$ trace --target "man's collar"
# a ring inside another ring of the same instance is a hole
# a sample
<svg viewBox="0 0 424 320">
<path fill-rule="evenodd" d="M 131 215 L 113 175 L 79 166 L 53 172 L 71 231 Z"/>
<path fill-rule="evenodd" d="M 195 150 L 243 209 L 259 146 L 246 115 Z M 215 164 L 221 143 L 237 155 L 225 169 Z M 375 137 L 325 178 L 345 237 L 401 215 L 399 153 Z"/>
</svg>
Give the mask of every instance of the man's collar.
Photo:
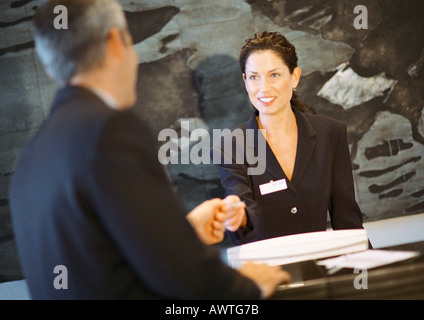
<svg viewBox="0 0 424 320">
<path fill-rule="evenodd" d="M 108 93 L 98 88 L 89 88 L 89 90 L 90 90 L 98 96 L 106 105 L 115 110 L 119 109 L 115 99 Z"/>
<path fill-rule="evenodd" d="M 65 103 L 70 100 L 75 98 L 75 97 L 87 99 L 86 100 L 98 103 L 100 102 L 108 108 L 115 109 L 114 107 L 115 103 L 113 98 L 106 94 L 102 91 L 95 92 L 95 91 L 86 87 L 74 85 L 70 85 L 58 89 L 55 95 L 52 106 L 49 113 L 54 113 L 58 109 Z"/>
</svg>

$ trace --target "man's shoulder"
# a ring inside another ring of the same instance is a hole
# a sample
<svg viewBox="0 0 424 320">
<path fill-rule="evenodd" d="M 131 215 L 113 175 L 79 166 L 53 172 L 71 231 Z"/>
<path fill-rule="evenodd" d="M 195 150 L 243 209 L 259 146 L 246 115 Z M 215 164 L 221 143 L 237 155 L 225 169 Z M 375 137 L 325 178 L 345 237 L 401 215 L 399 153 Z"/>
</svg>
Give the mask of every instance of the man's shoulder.
<svg viewBox="0 0 424 320">
<path fill-rule="evenodd" d="M 142 118 L 137 114 L 133 108 L 125 110 L 116 110 L 107 104 L 96 94 L 88 89 L 77 87 L 68 87 L 61 90 L 57 93 L 45 125 L 50 128 L 49 132 L 54 131 L 62 131 L 67 132 L 72 131 L 72 136 L 77 139 L 85 136 L 87 137 L 100 134 L 104 131 L 114 129 L 120 132 L 127 132 L 128 130 L 136 128 L 143 131 L 147 130 L 147 126 Z"/>
</svg>

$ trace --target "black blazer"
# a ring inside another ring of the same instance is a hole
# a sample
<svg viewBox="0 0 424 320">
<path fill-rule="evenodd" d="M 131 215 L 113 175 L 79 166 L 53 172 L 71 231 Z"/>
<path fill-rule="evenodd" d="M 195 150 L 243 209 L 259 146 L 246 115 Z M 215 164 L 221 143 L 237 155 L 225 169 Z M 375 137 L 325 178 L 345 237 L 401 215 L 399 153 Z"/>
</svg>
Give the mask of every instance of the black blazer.
<svg viewBox="0 0 424 320">
<path fill-rule="evenodd" d="M 214 248 L 205 246 L 200 242 L 185 217 L 185 211 L 174 193 L 165 170 L 159 163 L 155 140 L 146 129 L 145 124 L 131 111 L 113 111 L 96 95 L 86 89 L 75 87 L 68 87 L 58 92 L 48 118 L 24 151 L 11 181 L 10 204 L 17 246 L 24 273 L 33 299 L 138 299 L 142 298 L 201 299 L 246 299 L 259 298 L 260 291 L 254 283 L 223 263 L 218 252 Z M 55 266 L 66 266 L 67 281 L 64 272 L 55 273 Z M 63 285 L 67 284 L 67 289 L 54 288 L 55 279 Z"/>
<path fill-rule="evenodd" d="M 346 125 L 340 122 L 325 116 L 308 113 L 303 113 L 294 108 L 298 129 L 298 144 L 294 170 L 291 182 L 286 176 L 268 144 L 266 144 L 266 163 L 258 165 L 264 165 L 265 173 L 258 175 L 248 175 L 247 168 L 255 167 L 244 157 L 244 163 L 237 163 L 236 158 L 237 150 L 244 150 L 253 147 L 244 141 L 244 149 L 239 147 L 236 137 L 232 138 L 232 156 L 225 155 L 223 146 L 214 146 L 212 154 L 217 159 L 222 158 L 217 166 L 220 172 L 221 182 L 227 193 L 237 195 L 246 202 L 246 210 L 248 218 L 248 226 L 235 232 L 227 232 L 230 239 L 235 245 L 285 235 L 327 230 L 327 210 L 329 213 L 333 229 L 349 229 L 362 228 L 362 214 L 355 198 L 350 155 L 348 146 Z M 260 192 L 259 186 L 274 181 L 285 179 L 287 185 L 287 189 L 264 195 Z M 254 153 L 258 153 L 258 138 L 259 130 L 255 115 L 249 121 L 235 128 L 243 130 L 254 129 L 255 134 L 254 143 Z M 224 159 L 229 157 L 233 160 L 229 164 L 225 164 Z"/>
</svg>

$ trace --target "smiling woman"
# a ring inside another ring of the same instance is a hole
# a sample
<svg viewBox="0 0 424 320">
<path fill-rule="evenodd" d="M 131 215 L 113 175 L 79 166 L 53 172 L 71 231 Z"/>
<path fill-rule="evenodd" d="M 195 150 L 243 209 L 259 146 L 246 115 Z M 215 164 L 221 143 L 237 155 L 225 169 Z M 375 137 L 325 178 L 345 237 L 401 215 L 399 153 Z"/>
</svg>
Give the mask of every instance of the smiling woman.
<svg viewBox="0 0 424 320">
<path fill-rule="evenodd" d="M 301 71 L 297 64 L 297 56 L 295 48 L 284 36 L 276 32 L 264 32 L 247 40 L 240 53 L 239 61 L 247 93 L 255 111 L 249 121 L 236 127 L 233 131 L 240 130 L 246 133 L 255 130 L 266 138 L 265 171 L 260 174 L 249 174 L 249 163 L 238 163 L 234 157 L 232 162 L 218 164 L 222 184 L 227 193 L 239 196 L 246 204 L 246 208 L 237 212 L 238 216 L 228 217 L 226 225 L 229 238 L 235 245 L 285 235 L 327 230 L 327 213 L 329 213 L 333 229 L 362 229 L 362 214 L 355 198 L 351 164 L 347 138 L 347 129 L 345 124 L 325 116 L 315 114 L 312 108 L 301 103 L 294 91 L 300 81 Z M 233 139 L 234 149 L 238 142 Z M 257 145 L 252 148 L 258 150 Z"/>
<path fill-rule="evenodd" d="M 254 70 L 254 68 L 264 68 L 268 67 L 268 72 L 271 77 L 280 77 L 282 72 L 288 77 L 287 70 L 290 75 L 292 82 L 293 80 L 291 93 L 289 101 L 293 107 L 297 108 L 302 112 L 306 110 L 314 112 L 313 108 L 300 102 L 297 95 L 294 91 L 300 79 L 301 71 L 298 65 L 298 58 L 294 45 L 288 41 L 286 37 L 276 32 L 268 32 L 266 31 L 261 34 L 247 40 L 245 44 L 242 48 L 239 57 L 239 63 L 245 82 L 248 80 L 258 79 L 257 74 L 258 70 Z M 254 57 L 259 54 L 264 56 L 255 59 Z M 271 62 L 266 59 L 271 57 Z M 250 76 L 248 72 L 254 72 Z M 248 93 L 250 91 L 246 86 Z M 268 65 L 264 64 L 265 61 Z"/>
<path fill-rule="evenodd" d="M 246 61 L 246 69 L 243 75 L 243 79 L 252 105 L 261 113 L 267 114 L 290 109 L 290 102 L 294 88 L 296 88 L 300 78 L 301 70 L 297 66 L 291 73 L 287 66 L 277 53 L 271 50 L 263 50 L 252 53 Z"/>
</svg>

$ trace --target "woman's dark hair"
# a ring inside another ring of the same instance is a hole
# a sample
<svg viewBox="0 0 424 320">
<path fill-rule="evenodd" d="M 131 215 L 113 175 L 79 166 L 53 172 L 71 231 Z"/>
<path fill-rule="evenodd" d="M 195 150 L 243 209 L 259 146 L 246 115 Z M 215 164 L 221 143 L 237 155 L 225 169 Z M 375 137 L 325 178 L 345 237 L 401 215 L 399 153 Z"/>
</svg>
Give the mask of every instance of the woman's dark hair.
<svg viewBox="0 0 424 320">
<path fill-rule="evenodd" d="M 239 64 L 242 72 L 244 75 L 247 60 L 252 53 L 255 52 L 265 50 L 272 50 L 281 57 L 291 73 L 293 73 L 294 69 L 298 66 L 298 59 L 296 50 L 293 44 L 289 42 L 285 36 L 277 32 L 271 32 L 265 31 L 252 37 L 246 40 L 244 45 L 241 50 L 239 57 Z M 301 102 L 295 92 L 293 90 L 291 101 L 291 105 L 302 112 L 309 111 L 313 113 L 316 113 L 312 107 Z M 259 113 L 258 112 L 255 108 L 255 113 Z"/>
</svg>

